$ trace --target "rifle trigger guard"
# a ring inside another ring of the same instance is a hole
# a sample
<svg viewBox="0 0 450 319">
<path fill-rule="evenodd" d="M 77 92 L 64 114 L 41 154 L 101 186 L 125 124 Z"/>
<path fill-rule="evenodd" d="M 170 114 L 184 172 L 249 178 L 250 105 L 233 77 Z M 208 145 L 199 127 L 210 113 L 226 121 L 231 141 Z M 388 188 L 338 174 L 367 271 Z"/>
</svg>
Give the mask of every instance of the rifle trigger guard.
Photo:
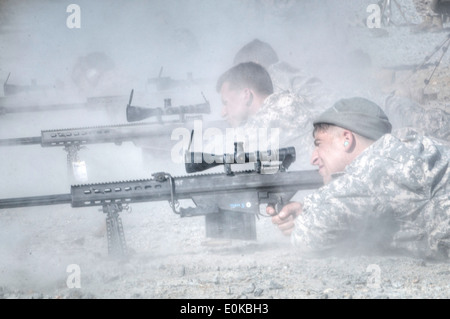
<svg viewBox="0 0 450 319">
<path fill-rule="evenodd" d="M 179 203 L 175 198 L 175 185 L 173 177 L 169 174 L 165 175 L 169 178 L 170 187 L 171 191 L 171 198 L 169 204 L 175 214 L 180 214 L 180 212 L 179 210 L 177 211 L 178 206 L 179 208 Z"/>
</svg>

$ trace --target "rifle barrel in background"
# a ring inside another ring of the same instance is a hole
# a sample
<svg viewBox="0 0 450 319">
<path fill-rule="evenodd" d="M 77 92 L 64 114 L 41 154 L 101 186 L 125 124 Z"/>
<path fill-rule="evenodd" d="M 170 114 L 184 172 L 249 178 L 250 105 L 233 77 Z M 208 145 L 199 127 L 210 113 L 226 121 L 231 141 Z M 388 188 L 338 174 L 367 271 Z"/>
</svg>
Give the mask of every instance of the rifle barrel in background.
<svg viewBox="0 0 450 319">
<path fill-rule="evenodd" d="M 42 112 L 40 111 L 59 111 L 73 109 L 78 109 L 94 107 L 109 107 L 113 105 L 125 105 L 127 98 L 126 96 L 106 96 L 104 97 L 95 97 L 87 98 L 86 102 L 72 103 L 50 104 L 45 105 L 11 106 L 7 106 L 9 98 L 4 97 L 0 99 L 0 114 L 15 113 Z"/>
<path fill-rule="evenodd" d="M 163 124 L 157 123 L 148 123 L 128 124 L 105 126 L 47 130 L 41 130 L 41 136 L 5 139 L 0 139 L 0 146 L 29 145 L 39 144 L 43 147 L 65 146 L 90 144 L 111 143 L 119 144 L 124 142 L 161 136 L 165 136 L 173 129 L 179 127 L 179 122 L 168 122 Z"/>
<path fill-rule="evenodd" d="M 0 146 L 6 146 L 25 145 L 36 145 L 41 144 L 42 139 L 40 138 L 42 137 L 26 137 L 22 138 L 16 138 L 4 139 L 0 139 Z"/>
<path fill-rule="evenodd" d="M 211 82 L 211 79 L 205 79 L 207 78 L 202 79 L 194 78 L 192 72 L 187 73 L 186 79 L 175 79 L 166 76 L 162 76 L 163 71 L 163 67 L 161 67 L 158 76 L 148 79 L 148 84 L 154 85 L 157 91 L 165 91 L 174 89 L 179 88 L 189 88 Z"/>
<path fill-rule="evenodd" d="M 202 95 L 205 101 L 204 103 L 195 104 L 191 105 L 179 106 L 175 106 L 175 107 L 171 105 L 171 99 L 165 99 L 163 108 L 158 107 L 156 108 L 149 108 L 134 106 L 131 105 L 133 97 L 134 90 L 131 90 L 129 101 L 126 108 L 126 114 L 127 122 L 133 122 L 140 121 L 147 118 L 152 117 L 156 117 L 159 122 L 161 122 L 163 116 L 167 116 L 178 115 L 180 122 L 184 122 L 186 118 L 185 117 L 186 114 L 210 114 L 210 104 L 203 94 Z"/>
</svg>

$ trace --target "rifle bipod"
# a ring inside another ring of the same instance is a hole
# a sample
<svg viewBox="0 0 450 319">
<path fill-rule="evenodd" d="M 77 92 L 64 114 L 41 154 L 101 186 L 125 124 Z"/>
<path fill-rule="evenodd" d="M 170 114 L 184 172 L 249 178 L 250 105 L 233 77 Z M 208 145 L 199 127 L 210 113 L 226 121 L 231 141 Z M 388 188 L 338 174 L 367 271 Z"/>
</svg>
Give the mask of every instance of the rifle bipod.
<svg viewBox="0 0 450 319">
<path fill-rule="evenodd" d="M 107 214 L 106 221 L 107 234 L 108 248 L 108 252 L 111 257 L 118 258 L 126 258 L 128 254 L 127 249 L 122 222 L 119 214 L 123 209 L 123 205 L 119 203 L 117 204 L 107 204 L 103 205 L 103 213 Z"/>
<path fill-rule="evenodd" d="M 423 89 L 425 89 L 429 84 L 437 69 L 440 65 L 442 61 L 450 46 L 450 32 L 442 42 L 435 47 L 433 51 L 426 55 L 423 61 L 413 69 L 410 73 L 406 75 L 401 79 L 399 79 L 399 83 L 404 83 L 412 78 L 416 74 L 418 70 L 422 69 L 430 60 L 431 58 L 441 50 L 442 50 L 442 53 L 434 63 L 430 63 L 430 65 L 435 65 L 431 73 L 427 79 L 424 79 L 424 85 Z"/>
<path fill-rule="evenodd" d="M 392 3 L 394 3 L 402 17 L 407 25 L 411 24 L 406 17 L 402 9 L 397 0 L 382 0 L 378 2 L 378 4 L 381 9 L 381 21 L 385 24 L 383 25 L 389 26 L 390 24 L 394 25 L 398 25 L 392 21 Z"/>
<path fill-rule="evenodd" d="M 437 46 L 433 52 L 429 55 L 425 57 L 425 59 L 423 63 L 425 63 L 435 54 L 440 50 L 442 50 L 441 56 L 439 58 L 435 63 L 434 70 L 433 68 L 432 72 L 428 78 L 424 80 L 425 87 L 429 84 L 436 70 L 439 66 L 450 45 L 450 34 L 448 34 L 446 38 L 441 44 Z"/>
</svg>

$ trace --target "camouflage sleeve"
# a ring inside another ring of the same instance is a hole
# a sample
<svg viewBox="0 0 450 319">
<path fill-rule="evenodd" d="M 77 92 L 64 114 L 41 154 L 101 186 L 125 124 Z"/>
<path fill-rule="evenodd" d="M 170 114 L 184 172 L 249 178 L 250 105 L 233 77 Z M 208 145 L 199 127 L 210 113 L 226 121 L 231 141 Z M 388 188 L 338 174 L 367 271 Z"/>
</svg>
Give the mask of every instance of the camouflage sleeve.
<svg viewBox="0 0 450 319">
<path fill-rule="evenodd" d="M 370 226 L 369 219 L 375 219 L 376 215 L 382 214 L 382 204 L 378 202 L 377 197 L 372 195 L 366 179 L 349 175 L 345 175 L 338 178 L 304 199 L 302 213 L 297 218 L 295 222 L 295 229 L 292 235 L 291 239 L 294 245 L 304 252 L 326 252 L 331 250 L 335 250 L 357 244 L 356 239 L 364 234 Z"/>
<path fill-rule="evenodd" d="M 301 97 L 293 94 L 283 92 L 281 93 L 275 93 L 266 98 L 262 107 L 254 116 L 250 118 L 246 125 L 246 128 L 279 128 L 288 131 L 292 131 L 306 129 L 310 129 L 312 116 L 311 111 L 311 106 L 308 101 Z"/>
<path fill-rule="evenodd" d="M 259 137 L 258 142 L 260 147 L 264 148 L 264 144 L 281 147 L 292 146 L 292 142 L 299 143 L 304 141 L 308 146 L 312 144 L 312 123 L 311 125 L 312 117 L 310 110 L 310 106 L 307 101 L 298 96 L 284 92 L 285 93 L 275 93 L 266 98 L 262 107 L 255 116 L 251 117 L 243 127 L 246 136 Z M 268 133 L 264 136 L 262 133 Z"/>
<path fill-rule="evenodd" d="M 435 108 L 425 109 L 416 102 L 408 98 L 397 96 L 391 96 L 386 99 L 385 107 L 385 111 L 389 118 L 392 124 L 394 129 L 401 128 L 412 128 L 420 133 L 444 140 L 450 141 L 450 113 L 440 108 Z"/>
<path fill-rule="evenodd" d="M 308 73 L 304 70 L 297 69 L 284 62 L 278 62 L 278 63 L 271 65 L 268 69 L 274 85 L 274 91 L 277 93 L 283 93 L 288 92 L 297 96 L 301 99 L 314 106 L 309 109 L 314 113 L 311 115 L 315 116 L 319 114 L 334 103 L 338 98 L 338 94 L 329 88 L 327 88 L 319 78 Z"/>
<path fill-rule="evenodd" d="M 436 9 L 436 1 L 430 0 L 413 0 L 414 5 L 416 10 L 418 14 L 422 17 L 429 15 L 434 15 L 437 13 L 432 9 Z"/>
</svg>

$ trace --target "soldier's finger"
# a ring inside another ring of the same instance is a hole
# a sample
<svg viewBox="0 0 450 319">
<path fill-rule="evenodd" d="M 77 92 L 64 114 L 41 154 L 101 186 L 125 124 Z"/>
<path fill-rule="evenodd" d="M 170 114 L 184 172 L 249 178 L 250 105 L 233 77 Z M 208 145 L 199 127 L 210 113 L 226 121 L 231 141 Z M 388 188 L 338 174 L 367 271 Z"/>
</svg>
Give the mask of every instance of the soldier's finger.
<svg viewBox="0 0 450 319">
<path fill-rule="evenodd" d="M 288 221 L 290 222 L 281 223 L 283 224 L 278 224 L 278 227 L 283 233 L 288 230 L 292 230 L 294 227 L 294 222 L 292 221 Z"/>
<path fill-rule="evenodd" d="M 266 213 L 271 216 L 276 215 L 276 211 L 274 207 L 273 206 L 269 204 L 270 205 L 267 205 L 266 209 Z"/>
</svg>

